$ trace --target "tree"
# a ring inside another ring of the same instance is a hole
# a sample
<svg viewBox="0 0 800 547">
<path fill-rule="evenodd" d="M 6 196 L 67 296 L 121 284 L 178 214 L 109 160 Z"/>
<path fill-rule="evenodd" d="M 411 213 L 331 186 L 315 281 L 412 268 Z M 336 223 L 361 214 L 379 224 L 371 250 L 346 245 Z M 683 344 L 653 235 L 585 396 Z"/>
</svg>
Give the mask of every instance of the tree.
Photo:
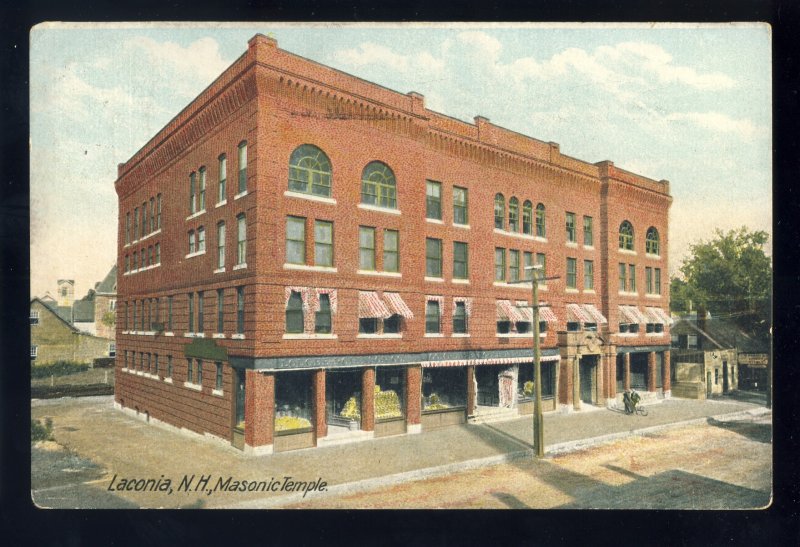
<svg viewBox="0 0 800 547">
<path fill-rule="evenodd" d="M 677 289 L 678 304 L 683 300 L 691 299 L 695 308 L 704 308 L 716 316 L 732 320 L 747 332 L 763 334 L 769 331 L 771 310 L 771 287 L 772 271 L 771 260 L 765 253 L 763 248 L 770 236 L 764 231 L 749 231 L 745 226 L 735 230 L 731 230 L 726 233 L 716 229 L 714 238 L 709 241 L 702 241 L 691 246 L 691 256 L 683 261 L 681 269 L 685 282 L 672 280 L 671 287 Z"/>
</svg>

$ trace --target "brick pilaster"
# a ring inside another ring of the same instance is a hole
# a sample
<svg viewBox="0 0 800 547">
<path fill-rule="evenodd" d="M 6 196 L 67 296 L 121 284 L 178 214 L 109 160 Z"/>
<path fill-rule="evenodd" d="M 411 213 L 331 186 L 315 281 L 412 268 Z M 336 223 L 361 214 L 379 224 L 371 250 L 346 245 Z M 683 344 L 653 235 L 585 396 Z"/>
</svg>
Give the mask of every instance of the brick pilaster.
<svg viewBox="0 0 800 547">
<path fill-rule="evenodd" d="M 272 444 L 274 428 L 275 374 L 263 373 L 253 370 L 246 370 L 245 412 L 245 441 L 247 445 L 254 447 Z"/>
<path fill-rule="evenodd" d="M 617 365 L 616 354 L 609 354 L 611 353 L 605 355 L 605 361 L 607 366 L 608 372 L 608 397 L 612 399 L 616 398 L 616 369 Z"/>
<path fill-rule="evenodd" d="M 580 359 L 579 355 L 574 357 L 570 358 L 570 367 L 572 370 L 572 401 L 574 410 L 581 410 L 580 377 Z"/>
<path fill-rule="evenodd" d="M 421 366 L 417 365 L 409 365 L 406 370 L 406 383 L 407 387 L 406 406 L 406 420 L 408 425 L 416 425 L 421 423 Z"/>
<path fill-rule="evenodd" d="M 313 383 L 314 409 L 314 428 L 317 438 L 323 438 L 327 436 L 326 405 L 326 372 L 323 368 L 314 372 Z"/>
<path fill-rule="evenodd" d="M 375 376 L 375 369 L 371 367 L 363 369 L 362 382 L 361 420 L 361 429 L 365 431 L 374 431 L 374 408 Z"/>
<path fill-rule="evenodd" d="M 647 391 L 651 392 L 655 392 L 656 388 L 656 352 L 649 352 L 648 357 L 648 368 L 647 387 Z"/>
<path fill-rule="evenodd" d="M 467 366 L 467 415 L 472 417 L 475 413 L 476 407 L 475 376 L 475 366 Z"/>
<path fill-rule="evenodd" d="M 663 361 L 662 366 L 663 380 L 663 392 L 671 391 L 671 355 L 669 350 L 663 352 Z"/>
<path fill-rule="evenodd" d="M 623 386 L 625 390 L 629 390 L 631 388 L 630 377 L 630 353 L 624 353 L 623 355 L 624 371 L 624 375 Z"/>
</svg>

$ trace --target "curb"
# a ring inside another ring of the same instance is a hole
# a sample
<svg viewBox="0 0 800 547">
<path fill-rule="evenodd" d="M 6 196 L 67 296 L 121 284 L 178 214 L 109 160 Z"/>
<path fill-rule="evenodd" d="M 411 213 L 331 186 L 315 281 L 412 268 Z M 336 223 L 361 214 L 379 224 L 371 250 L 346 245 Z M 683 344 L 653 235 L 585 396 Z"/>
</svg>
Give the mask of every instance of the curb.
<svg viewBox="0 0 800 547">
<path fill-rule="evenodd" d="M 418 480 L 434 478 L 455 473 L 493 466 L 531 457 L 532 449 L 515 451 L 503 454 L 437 466 L 355 481 L 331 486 L 323 492 L 313 494 L 315 499 L 349 495 Z M 669 429 L 707 423 L 709 419 L 733 421 L 758 417 L 771 413 L 771 409 L 760 407 L 752 409 L 692 419 L 614 433 L 546 446 L 545 458 L 561 455 L 582 450 L 631 436 L 642 436 Z M 208 508 L 217 509 L 248 509 L 275 508 L 301 502 L 306 498 L 306 494 L 294 493 L 274 497 L 262 498 Z"/>
</svg>

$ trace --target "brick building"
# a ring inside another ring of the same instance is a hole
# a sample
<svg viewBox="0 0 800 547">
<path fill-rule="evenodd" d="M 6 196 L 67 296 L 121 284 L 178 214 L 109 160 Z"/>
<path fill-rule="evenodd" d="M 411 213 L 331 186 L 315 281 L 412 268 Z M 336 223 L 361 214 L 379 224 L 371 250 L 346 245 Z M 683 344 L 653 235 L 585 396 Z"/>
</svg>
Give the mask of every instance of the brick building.
<svg viewBox="0 0 800 547">
<path fill-rule="evenodd" d="M 593 165 L 561 154 L 557 144 L 542 142 L 491 124 L 481 116 L 472 125 L 426 109 L 420 93 L 401 94 L 281 50 L 273 39 L 256 34 L 242 56 L 118 170 L 119 222 L 116 404 L 130 412 L 231 443 L 249 452 L 261 453 L 419 431 L 467 421 L 510 417 L 531 411 L 532 343 L 529 283 L 513 283 L 526 275 L 525 265 L 541 264 L 550 280 L 540 282 L 544 408 L 568 411 L 613 400 L 621 390 L 632 385 L 654 397 L 670 395 L 667 263 L 669 184 L 623 171 L 607 160 Z"/>
</svg>

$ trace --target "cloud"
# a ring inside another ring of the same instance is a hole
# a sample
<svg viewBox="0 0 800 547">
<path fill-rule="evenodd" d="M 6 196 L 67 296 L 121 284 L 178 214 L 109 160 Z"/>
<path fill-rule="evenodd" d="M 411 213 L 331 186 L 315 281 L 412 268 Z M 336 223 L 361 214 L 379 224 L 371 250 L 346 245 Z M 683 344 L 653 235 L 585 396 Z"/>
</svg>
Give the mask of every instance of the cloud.
<svg viewBox="0 0 800 547">
<path fill-rule="evenodd" d="M 372 65 L 384 66 L 392 71 L 406 73 L 421 70 L 425 72 L 437 72 L 444 69 L 444 61 L 435 57 L 430 53 L 425 51 L 414 54 L 403 55 L 396 53 L 389 48 L 384 46 L 368 42 L 361 44 L 354 48 L 336 51 L 333 55 L 334 60 L 345 65 L 357 68 Z"/>
<path fill-rule="evenodd" d="M 756 125 L 750 119 L 735 119 L 725 114 L 717 112 L 687 112 L 685 113 L 673 113 L 666 116 L 665 119 L 671 122 L 687 122 L 695 126 L 712 132 L 731 133 L 743 138 L 750 138 L 767 136 L 768 132 L 766 128 Z"/>
<path fill-rule="evenodd" d="M 626 62 L 638 65 L 644 71 L 656 75 L 661 83 L 679 83 L 702 90 L 720 90 L 732 88 L 736 85 L 734 79 L 720 72 L 716 72 L 701 74 L 695 68 L 672 64 L 672 56 L 660 46 L 648 43 L 638 42 L 619 43 L 616 47 L 602 49 L 601 52 L 612 57 L 623 58 Z"/>
</svg>

